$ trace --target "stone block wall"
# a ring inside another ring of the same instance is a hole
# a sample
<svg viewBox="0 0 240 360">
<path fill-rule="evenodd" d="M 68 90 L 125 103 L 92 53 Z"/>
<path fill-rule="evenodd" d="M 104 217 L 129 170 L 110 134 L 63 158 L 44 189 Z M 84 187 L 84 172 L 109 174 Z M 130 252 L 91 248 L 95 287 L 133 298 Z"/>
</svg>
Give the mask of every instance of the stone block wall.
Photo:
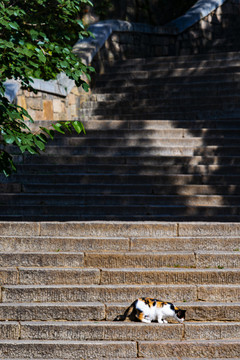
<svg viewBox="0 0 240 360">
<path fill-rule="evenodd" d="M 42 120 L 50 121 L 73 120 L 79 120 L 79 112 L 81 107 L 81 103 L 87 99 L 89 93 L 85 93 L 82 88 L 74 87 L 69 94 L 65 97 L 57 95 L 47 93 L 39 91 L 35 94 L 35 93 L 20 89 L 17 96 L 17 104 L 21 106 L 26 109 L 33 119 L 37 121 L 44 121 Z"/>
<path fill-rule="evenodd" d="M 240 0 L 230 0 L 225 3 L 193 26 L 177 36 L 176 41 L 176 55 L 182 55 L 195 54 L 207 52 L 230 51 L 235 51 L 240 50 L 240 40 L 239 36 L 240 32 Z"/>
<path fill-rule="evenodd" d="M 217 51 L 233 51 L 240 50 L 240 0 L 229 0 L 195 24 L 179 34 L 173 29 L 161 28 L 160 32 L 118 31 L 112 33 L 99 52 L 96 54 L 92 63 L 98 73 L 104 73 L 106 67 L 119 60 L 137 57 L 146 57 L 195 54 Z M 82 102 L 87 100 L 89 93 L 85 93 L 81 88 L 74 87 L 66 97 L 46 92 L 40 91 L 36 94 L 23 90 L 19 91 L 17 97 L 17 103 L 21 106 L 28 110 L 33 119 L 38 121 L 79 120 L 85 120 L 79 117 Z"/>
<path fill-rule="evenodd" d="M 163 56 L 180 55 L 197 54 L 206 52 L 223 51 L 232 51 L 240 49 L 240 41 L 239 37 L 240 31 L 240 0 L 229 0 L 194 25 L 179 34 L 167 34 L 167 29 L 165 34 L 150 34 L 133 32 L 129 33 L 121 32 L 114 32 L 105 43 L 105 44 L 95 57 L 93 65 L 99 72 L 104 72 L 105 67 L 117 60 L 123 60 L 127 58 L 142 57 Z"/>
</svg>

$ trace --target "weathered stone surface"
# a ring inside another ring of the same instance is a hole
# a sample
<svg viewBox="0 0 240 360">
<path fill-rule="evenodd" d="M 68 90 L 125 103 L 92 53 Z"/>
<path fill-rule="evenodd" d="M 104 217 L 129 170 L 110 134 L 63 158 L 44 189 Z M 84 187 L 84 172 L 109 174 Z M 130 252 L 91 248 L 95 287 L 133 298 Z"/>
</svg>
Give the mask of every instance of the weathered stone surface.
<svg viewBox="0 0 240 360">
<path fill-rule="evenodd" d="M 134 268 L 130 269 L 101 269 L 101 284 L 174 284 L 178 285 L 183 284 L 239 284 L 240 270 L 234 270 L 228 269 L 220 270 L 206 269 L 202 270 L 196 269 L 168 269 L 164 268 L 158 269 L 136 269 Z"/>
<path fill-rule="evenodd" d="M 126 238 L 83 238 L 51 237 L 45 236 L 47 237 L 20 237 L 16 236 L 10 237 L 5 237 L 0 235 L 0 251 L 5 251 L 9 252 L 13 251 L 32 252 L 30 251 L 39 252 L 47 252 L 68 251 L 72 252 L 95 251 L 102 251 L 106 250 L 111 251 L 129 251 L 129 240 Z"/>
<path fill-rule="evenodd" d="M 69 266 L 74 267 L 83 267 L 83 253 L 65 253 L 61 252 L 37 253 L 20 253 L 0 253 L 0 266 L 8 267 L 13 266 L 26 266 L 30 267 L 37 266 L 41 267 L 41 266 L 45 267 L 49 266 L 58 267 L 64 266 L 69 267 Z"/>
<path fill-rule="evenodd" d="M 229 237 L 230 236 L 239 236 L 240 232 L 240 224 L 238 223 L 206 223 L 208 222 L 203 223 L 199 222 L 200 223 L 179 223 L 179 236 L 191 236 L 189 237 L 197 236 L 201 237 L 206 236 L 216 237 L 223 236 Z"/>
<path fill-rule="evenodd" d="M 92 267 L 98 267 L 113 268 L 126 267 L 139 268 L 137 267 L 151 268 L 155 267 L 155 268 L 167 266 L 176 267 L 186 266 L 187 267 L 195 266 L 195 258 L 194 254 L 189 252 L 173 253 L 169 252 L 153 253 L 140 253 L 128 252 L 126 253 L 117 253 L 119 254 L 109 253 L 98 254 L 96 253 L 86 253 L 84 261 L 85 261 L 85 266 Z"/>
<path fill-rule="evenodd" d="M 4 285 L 9 284 L 9 285 L 18 284 L 19 282 L 18 272 L 17 269 L 4 268 L 0 268 L 0 285 Z"/>
<path fill-rule="evenodd" d="M 38 236 L 40 231 L 40 227 L 39 223 L 35 222 L 0 222 L 0 230 L 1 236 Z"/>
<path fill-rule="evenodd" d="M 197 251 L 201 250 L 210 251 L 217 251 L 217 250 L 221 251 L 225 250 L 228 251 L 232 251 L 235 249 L 240 248 L 240 237 L 216 237 L 218 236 L 210 237 L 196 237 L 191 236 L 187 237 L 177 237 L 169 239 L 170 238 L 131 238 L 131 250 L 134 251 L 179 251 L 179 248 L 184 251 Z"/>
<path fill-rule="evenodd" d="M 199 341 L 183 341 L 179 343 L 175 341 L 149 342 L 139 342 L 139 357 L 151 357 L 162 356 L 169 357 L 173 356 L 184 357 L 198 357 L 205 358 L 209 357 L 212 359 L 220 357 L 218 356 L 229 358 L 231 358 L 239 356 L 240 350 L 240 344 L 238 340 L 231 340 Z"/>
<path fill-rule="evenodd" d="M 195 285 L 148 285 L 143 287 L 139 285 L 107 285 L 101 286 L 87 285 L 83 286 L 67 285 L 44 286 L 32 285 L 23 285 L 13 286 L 2 286 L 2 301 L 5 302 L 68 302 L 93 302 L 97 301 L 106 302 L 130 302 L 139 297 L 145 296 L 149 296 L 164 300 L 165 301 L 197 301 L 197 290 Z"/>
<path fill-rule="evenodd" d="M 230 252 L 224 251 L 215 251 L 214 253 L 210 253 L 202 252 L 198 251 L 197 253 L 196 251 L 196 257 L 197 267 L 200 267 L 205 268 L 210 266 L 211 267 L 226 268 L 224 267 L 231 268 L 240 268 L 240 251 Z"/>
<path fill-rule="evenodd" d="M 135 342 L 110 342 L 101 341 L 103 342 L 58 341 L 42 341 L 34 340 L 30 341 L 26 340 L 19 341 L 3 340 L 0 343 L 0 357 L 4 358 L 6 353 L 8 357 L 17 358 L 42 358 L 46 359 L 49 358 L 53 359 L 58 357 L 62 359 L 64 358 L 69 359 L 98 359 L 101 357 L 109 357 L 113 359 L 118 357 L 122 358 L 124 357 L 129 358 L 137 356 L 137 347 Z"/>
<path fill-rule="evenodd" d="M 154 323 L 150 324 L 123 322 L 97 322 L 46 322 L 30 322 L 21 324 L 21 333 L 22 339 L 60 340 L 99 341 L 97 340 L 106 341 L 136 341 L 140 339 L 145 340 L 153 340 L 166 339 L 181 340 L 183 331 L 182 325 L 178 324 L 158 324 Z"/>
<path fill-rule="evenodd" d="M 41 235 L 44 236 L 84 236 L 115 237 L 147 236 L 149 237 L 168 236 L 176 236 L 176 224 L 172 223 L 168 223 L 142 222 L 141 223 L 133 222 L 125 223 L 127 222 L 114 222 L 108 221 L 110 222 L 70 222 L 66 225 L 62 223 L 52 222 L 48 223 L 42 222 L 41 225 Z"/>
<path fill-rule="evenodd" d="M 209 340 L 232 339 L 238 339 L 240 331 L 240 323 L 234 322 L 223 323 L 218 322 L 202 323 L 187 323 L 186 321 L 185 326 L 184 336 L 185 340 L 197 339 L 198 340 Z"/>
<path fill-rule="evenodd" d="M 100 280 L 100 270 L 94 269 L 71 269 L 66 268 L 62 269 L 46 268 L 19 268 L 19 284 L 28 285 L 34 284 L 37 285 L 52 285 L 57 284 L 55 285 L 62 284 L 67 285 L 72 284 L 76 285 L 83 284 L 99 284 Z"/>
<path fill-rule="evenodd" d="M 0 322 L 0 339 L 2 340 L 7 339 L 16 340 L 19 338 L 20 334 L 20 328 L 18 323 L 16 322 L 7 322 L 3 321 L 5 322 Z"/>
<path fill-rule="evenodd" d="M 187 310 L 186 315 L 186 320 L 189 321 L 233 321 L 240 322 L 240 304 L 231 302 L 203 302 L 199 301 L 194 303 L 183 303 L 178 304 L 180 308 L 183 308 Z M 224 298 L 221 300 L 224 301 Z"/>
<path fill-rule="evenodd" d="M 51 100 L 43 100 L 43 120 L 53 120 L 54 116 L 53 118 L 53 104 Z"/>
<path fill-rule="evenodd" d="M 236 285 L 205 285 L 203 286 L 199 286 L 198 289 L 198 298 L 199 300 L 210 301 L 220 302 L 224 301 L 226 302 L 230 301 L 232 302 L 236 302 L 240 301 L 240 287 Z"/>
<path fill-rule="evenodd" d="M 4 303 L 0 304 L 0 319 L 3 320 L 29 321 L 32 320 L 67 320 L 71 321 L 90 320 L 101 320 L 105 318 L 105 309 L 103 304 L 99 303 L 93 303 L 89 304 L 85 303 L 46 303 L 41 304 L 27 303 Z"/>
</svg>

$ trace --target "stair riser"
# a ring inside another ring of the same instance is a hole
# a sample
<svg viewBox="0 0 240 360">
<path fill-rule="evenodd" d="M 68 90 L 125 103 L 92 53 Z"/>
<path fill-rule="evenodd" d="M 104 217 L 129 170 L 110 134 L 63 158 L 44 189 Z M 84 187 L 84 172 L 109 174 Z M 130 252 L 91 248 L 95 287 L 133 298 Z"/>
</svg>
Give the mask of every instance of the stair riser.
<svg viewBox="0 0 240 360">
<path fill-rule="evenodd" d="M 120 357 L 131 358 L 137 356 L 137 345 L 133 342 L 101 342 L 95 343 L 77 342 L 71 341 L 67 344 L 63 343 L 58 343 L 49 341 L 44 343 L 40 341 L 30 342 L 28 341 L 24 343 L 18 342 L 13 342 L 5 340 L 0 342 L 0 356 L 3 360 L 6 353 L 8 357 L 17 358 L 25 358 L 37 359 L 41 358 L 45 359 L 49 358 L 50 359 L 56 358 L 63 359 L 87 359 L 85 358 L 94 359 L 100 359 L 100 357 L 108 357 L 112 359 Z"/>
<path fill-rule="evenodd" d="M 240 76 L 239 71 L 238 73 L 232 72 L 224 74 L 216 73 L 206 73 L 200 74 L 202 75 L 197 74 L 193 76 L 185 76 L 182 74 L 179 76 L 169 76 L 166 74 L 162 76 L 156 74 L 155 77 L 149 78 L 147 77 L 147 73 L 145 78 L 124 78 L 124 76 L 120 75 L 120 78 L 115 80 L 115 76 L 113 80 L 102 80 L 100 79 L 96 81 L 96 88 L 100 88 L 104 86 L 106 90 L 111 87 L 120 87 L 122 88 L 126 86 L 132 86 L 145 85 L 148 79 L 148 84 L 155 85 L 161 85 L 167 82 L 176 84 L 185 83 L 191 84 L 202 83 L 223 82 L 235 82 L 239 80 Z"/>
<path fill-rule="evenodd" d="M 64 141 L 60 141 L 57 145 L 57 141 L 49 146 L 48 145 L 47 151 L 51 149 L 52 147 L 61 146 L 64 150 L 69 148 L 70 152 L 73 147 L 113 147 L 137 147 L 141 146 L 143 149 L 148 146 L 153 147 L 157 146 L 162 147 L 166 146 L 183 147 L 189 146 L 189 147 L 212 146 L 216 145 L 222 147 L 230 147 L 235 146 L 237 149 L 240 145 L 239 142 L 239 138 L 235 137 L 235 138 L 224 139 L 218 138 L 197 138 L 192 137 L 184 138 L 173 138 L 151 139 L 145 138 L 140 137 L 135 139 L 126 139 L 115 138 L 97 139 L 99 138 L 91 139 L 76 138 L 70 139 L 65 139 Z"/>
<path fill-rule="evenodd" d="M 19 268 L 18 271 L 15 269 L 10 269 L 0 270 L 1 280 L 1 285 L 29 285 L 33 284 L 38 285 L 58 285 L 62 284 L 69 285 L 84 285 L 99 284 L 103 285 L 126 284 L 130 285 L 145 284 L 154 284 L 158 285 L 165 284 L 219 284 L 238 284 L 240 273 L 238 270 L 234 271 L 229 269 L 223 270 L 203 270 L 199 271 L 181 270 L 165 270 L 167 269 L 141 270 L 137 271 L 132 269 L 128 270 L 111 270 L 102 269 L 101 272 L 97 269 L 90 270 L 58 269 L 25 269 Z"/>
<path fill-rule="evenodd" d="M 99 252 L 106 251 L 126 252 L 130 250 L 134 252 L 155 251 L 161 252 L 162 251 L 179 251 L 179 246 L 182 251 L 234 251 L 238 252 L 240 249 L 240 242 L 239 237 L 221 236 L 216 236 L 213 238 L 208 236 L 196 238 L 197 237 L 174 237 L 168 238 L 160 235 L 156 238 L 147 236 L 141 238 L 134 236 L 128 239 L 119 237 L 113 238 L 107 236 L 107 233 L 104 238 L 86 237 L 87 238 L 75 237 L 68 238 L 64 237 L 33 237 L 24 236 L 20 237 L 16 236 L 10 237 L 0 237 L 0 252 L 53 252 L 57 251 L 66 252 Z"/>
<path fill-rule="evenodd" d="M 144 109 L 145 112 L 153 112 L 157 111 L 162 108 L 170 106 L 174 109 L 177 107 L 182 106 L 180 107 L 191 105 L 191 106 L 200 105 L 204 104 L 205 106 L 223 103 L 238 104 L 240 96 L 234 93 L 230 96 L 220 96 L 220 94 L 209 94 L 207 98 L 205 94 L 197 94 L 196 98 L 192 94 L 187 97 L 180 94 L 173 95 L 166 97 L 161 96 L 160 98 L 140 99 L 139 98 L 135 100 L 127 98 L 125 99 L 102 101 L 87 101 L 82 104 L 81 109 L 86 110 L 100 110 L 104 114 L 106 109 L 109 111 L 113 110 L 122 112 L 124 108 L 130 109 L 134 111 L 137 110 L 141 111 Z"/>
<path fill-rule="evenodd" d="M 66 340 L 89 341 L 138 341 L 140 337 L 144 341 L 173 340 L 182 340 L 184 335 L 185 340 L 197 339 L 208 340 L 233 339 L 237 337 L 239 329 L 239 324 L 206 324 L 189 324 L 185 323 L 185 331 L 183 335 L 182 325 L 138 324 L 139 323 L 131 324 L 127 323 L 121 324 L 114 324 L 110 323 L 104 324 L 86 324 L 72 323 L 68 325 L 63 323 L 57 324 L 48 324 L 36 323 L 38 324 L 21 323 L 21 339 L 31 340 Z M 12 337 L 10 339 L 18 340 L 18 328 L 17 324 L 9 324 L 9 336 L 12 332 Z M 1 339 L 8 339 L 8 335 L 5 331 L 1 337 Z"/>
<path fill-rule="evenodd" d="M 61 173 L 64 174 L 72 175 L 76 174 L 77 175 L 89 173 L 90 174 L 121 174 L 129 174 L 150 175 L 154 176 L 156 173 L 161 174 L 179 174 L 183 173 L 188 174 L 199 174 L 205 175 L 217 172 L 219 174 L 240 174 L 239 166 L 229 165 L 231 166 L 211 165 L 195 165 L 189 164 L 184 166 L 184 160 L 182 165 L 172 165 L 174 164 L 155 166 L 146 166 L 142 165 L 140 170 L 138 165 L 125 165 L 116 163 L 107 165 L 101 164 L 103 165 L 94 164 L 96 165 L 61 165 Z M 18 165 L 18 174 L 26 174 L 24 175 L 33 174 L 59 174 L 59 166 L 46 164 L 41 166 L 35 164 L 33 165 Z"/>
<path fill-rule="evenodd" d="M 131 120 L 140 122 L 147 121 L 155 121 L 157 120 L 162 121 L 165 119 L 172 121 L 190 121 L 194 119 L 205 119 L 209 120 L 219 118 L 237 118 L 240 110 L 233 105 L 229 104 L 223 104 L 223 106 L 216 106 L 210 109 L 204 107 L 200 108 L 196 106 L 194 109 L 188 107 L 189 110 L 184 109 L 180 110 L 182 108 L 178 107 L 174 112 L 170 109 L 157 112 L 158 113 L 148 113 L 141 111 L 137 113 L 125 114 L 119 114 L 117 110 L 114 114 L 96 115 L 91 114 L 89 111 L 85 111 L 85 113 L 81 113 L 80 117 L 81 121 L 85 122 L 96 121 L 102 122 L 105 124 L 111 121 L 125 121 L 127 122 Z"/>
<path fill-rule="evenodd" d="M 8 253 L 0 253 L 0 267 L 16 267 L 23 266 L 30 267 L 34 266 L 39 267 L 84 267 L 84 253 L 65 253 L 58 252 L 58 249 L 56 248 L 55 252 L 49 253 L 14 253 L 16 254 Z"/>
<path fill-rule="evenodd" d="M 134 196 L 130 195 L 126 198 L 116 195 L 103 195 L 99 196 L 90 195 L 86 196 L 82 195 L 78 197 L 77 195 L 51 195 L 40 194 L 39 197 L 36 193 L 35 196 L 22 194 L 23 195 L 15 195 L 14 198 L 8 195 L 0 195 L 0 205 L 3 206 L 5 205 L 9 207 L 9 212 L 11 207 L 18 206 L 22 207 L 31 205 L 36 206 L 64 206 L 72 206 L 78 207 L 83 206 L 92 206 L 96 207 L 105 206 L 123 206 L 127 207 L 145 205 L 162 207 L 163 206 L 182 206 L 184 203 L 186 206 L 201 207 L 201 206 L 208 207 L 218 207 L 230 204 L 238 206 L 240 205 L 240 196 L 235 195 L 233 196 L 224 195 L 218 196 L 206 195 L 196 196 L 162 195 L 164 196 L 156 195 L 141 195 Z"/>
<path fill-rule="evenodd" d="M 97 302 L 100 298 L 102 302 L 125 302 L 129 303 L 135 299 L 143 296 L 147 296 L 173 302 L 180 301 L 185 302 L 201 300 L 203 301 L 220 302 L 224 299 L 225 302 L 235 302 L 239 301 L 240 291 L 239 286 L 235 285 L 228 286 L 216 285 L 179 285 L 175 286 L 163 285 L 148 285 L 144 286 L 144 295 L 142 286 L 138 285 L 132 286 L 122 285 L 124 286 L 84 286 L 78 287 L 71 285 L 63 287 L 59 286 L 46 286 L 34 286 L 30 287 L 24 286 L 4 286 L 2 290 L 2 302 L 31 302 L 33 298 L 37 302 Z"/>
<path fill-rule="evenodd" d="M 131 221 L 125 222 L 83 222 L 79 221 L 66 224 L 59 222 L 47 222 L 0 222 L 1 232 L 1 236 L 40 236 L 55 237 L 73 237 L 77 238 L 82 237 L 92 237 L 107 238 L 112 237 L 117 238 L 119 237 L 129 239 L 130 237 L 139 238 L 148 237 L 146 238 L 179 237 L 179 241 L 183 237 L 197 238 L 196 241 L 203 237 L 211 237 L 215 238 L 224 237 L 239 237 L 240 231 L 240 223 L 202 222 L 173 222 L 149 222 L 145 221 L 144 223 Z"/>
<path fill-rule="evenodd" d="M 86 253 L 87 254 L 79 253 L 80 254 L 66 253 L 64 254 L 56 250 L 56 254 L 52 253 L 39 254 L 29 253 L 0 253 L 0 267 L 15 267 L 13 266 L 21 267 L 35 267 L 39 266 L 50 267 L 82 267 L 103 268 L 140 267 L 148 268 L 155 267 L 173 266 L 176 265 L 189 267 L 197 265 L 194 254 L 189 253 L 183 254 L 176 254 L 160 253 L 155 255 L 147 254 L 125 253 L 127 254 L 108 254 Z M 232 255 L 234 259 L 239 257 L 237 253 Z M 232 259 L 231 255 L 229 255 L 230 259 Z"/>
<path fill-rule="evenodd" d="M 97 305 L 77 304 L 76 305 L 68 303 L 69 304 L 50 304 L 48 303 L 44 305 L 43 304 L 35 305 L 31 304 L 27 305 L 23 305 L 19 304 L 14 306 L 10 304 L 1 304 L 0 309 L 0 320 L 29 321 L 41 320 L 42 321 L 54 320 L 71 321 L 84 321 L 82 320 L 100 321 L 105 319 L 105 307 L 101 304 Z"/>
<path fill-rule="evenodd" d="M 139 355 L 143 357 L 155 357 L 161 356 L 170 357 L 174 356 L 185 357 L 199 357 L 205 358 L 211 356 L 213 359 L 219 356 L 220 353 L 222 357 L 227 357 L 231 358 L 237 356 L 240 352 L 240 343 L 236 340 L 235 342 L 231 340 L 225 344 L 214 342 L 210 342 L 207 344 L 204 342 L 194 342 L 194 341 L 186 343 L 184 342 L 180 343 L 174 342 L 166 342 L 165 344 L 158 342 L 139 342 Z"/>
</svg>

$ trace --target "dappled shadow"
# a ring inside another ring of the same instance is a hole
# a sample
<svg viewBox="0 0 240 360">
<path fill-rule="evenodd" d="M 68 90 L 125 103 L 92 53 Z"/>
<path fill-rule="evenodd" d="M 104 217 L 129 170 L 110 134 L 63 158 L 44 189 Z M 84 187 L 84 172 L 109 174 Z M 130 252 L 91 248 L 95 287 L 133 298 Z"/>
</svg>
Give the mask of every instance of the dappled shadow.
<svg viewBox="0 0 240 360">
<path fill-rule="evenodd" d="M 106 73 L 96 77 L 90 101 L 85 103 L 80 114 L 87 131 L 85 136 L 59 136 L 48 145 L 45 155 L 37 157 L 18 155 L 19 173 L 7 180 L 2 178 L 0 200 L 0 220 L 56 220 L 60 221 L 77 220 L 196 220 L 239 221 L 240 198 L 239 171 L 240 155 L 239 151 L 240 127 L 239 79 L 240 57 L 239 53 L 218 54 L 227 51 L 240 51 L 237 41 L 226 28 L 225 36 L 208 40 L 200 50 L 201 54 L 196 57 L 189 56 L 141 59 L 115 63 L 112 67 L 108 65 Z M 178 47 L 181 54 L 183 44 Z"/>
</svg>

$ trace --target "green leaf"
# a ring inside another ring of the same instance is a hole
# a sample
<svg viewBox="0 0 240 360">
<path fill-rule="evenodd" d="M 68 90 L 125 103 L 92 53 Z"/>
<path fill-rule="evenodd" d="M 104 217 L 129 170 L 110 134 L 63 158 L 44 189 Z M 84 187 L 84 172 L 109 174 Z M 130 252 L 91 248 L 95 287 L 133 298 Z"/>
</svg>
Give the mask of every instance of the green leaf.
<svg viewBox="0 0 240 360">
<path fill-rule="evenodd" d="M 52 127 L 57 131 L 60 133 L 65 134 L 65 133 L 62 129 L 62 125 L 59 123 L 55 123 L 57 124 L 52 124 Z"/>
<path fill-rule="evenodd" d="M 49 136 L 53 141 L 54 137 L 54 131 L 52 130 L 46 129 L 48 128 L 40 127 L 41 131 L 42 130 L 49 135 Z"/>
<path fill-rule="evenodd" d="M 15 140 L 15 136 L 11 135 L 7 135 L 3 136 L 4 141 L 8 144 L 13 144 Z"/>
<path fill-rule="evenodd" d="M 71 123 L 73 124 L 72 125 L 77 133 L 79 134 L 83 131 L 85 134 L 85 130 L 83 124 L 79 121 L 75 121 Z"/>
<path fill-rule="evenodd" d="M 18 30 L 19 29 L 19 25 L 15 22 L 11 22 L 10 24 L 9 22 L 9 26 L 13 29 Z"/>
</svg>

